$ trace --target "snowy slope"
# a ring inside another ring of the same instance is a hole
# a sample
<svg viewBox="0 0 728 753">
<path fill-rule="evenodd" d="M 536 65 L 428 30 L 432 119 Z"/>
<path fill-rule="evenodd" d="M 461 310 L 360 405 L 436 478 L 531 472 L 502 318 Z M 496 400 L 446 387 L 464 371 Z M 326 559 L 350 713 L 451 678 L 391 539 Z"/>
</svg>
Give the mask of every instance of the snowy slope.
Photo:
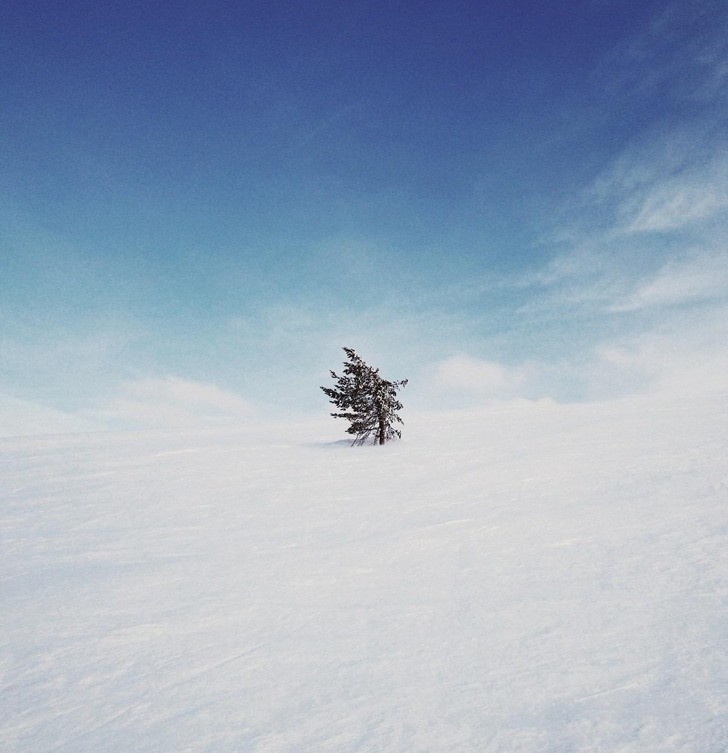
<svg viewBox="0 0 728 753">
<path fill-rule="evenodd" d="M 627 401 L 600 405 L 560 406 L 547 403 L 504 406 L 477 414 L 408 417 L 403 442 L 380 448 L 350 448 L 339 440 L 344 428 L 332 421 L 291 426 L 252 426 L 196 433 L 33 437 L 0 440 L 1 621 L 0 630 L 0 750 L 38 753 L 303 751 L 658 752 L 724 753 L 728 748 L 727 592 L 728 508 L 728 401 L 725 396 L 690 402 Z"/>
</svg>

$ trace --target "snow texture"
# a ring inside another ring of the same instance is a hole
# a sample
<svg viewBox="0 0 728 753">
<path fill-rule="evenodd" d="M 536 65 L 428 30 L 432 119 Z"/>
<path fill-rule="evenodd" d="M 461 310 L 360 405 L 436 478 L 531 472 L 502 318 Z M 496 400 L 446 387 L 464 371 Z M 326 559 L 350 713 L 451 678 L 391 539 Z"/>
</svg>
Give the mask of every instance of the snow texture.
<svg viewBox="0 0 728 753">
<path fill-rule="evenodd" d="M 381 447 L 350 448 L 335 421 L 189 432 L 26 437 L 0 440 L 0 749 L 6 753 L 203 752 L 485 752 L 724 753 L 728 748 L 728 668 L 727 663 L 728 399 L 719 396 L 698 401 L 624 401 L 598 405 L 510 404 L 476 414 L 405 416 L 404 441 Z"/>
</svg>

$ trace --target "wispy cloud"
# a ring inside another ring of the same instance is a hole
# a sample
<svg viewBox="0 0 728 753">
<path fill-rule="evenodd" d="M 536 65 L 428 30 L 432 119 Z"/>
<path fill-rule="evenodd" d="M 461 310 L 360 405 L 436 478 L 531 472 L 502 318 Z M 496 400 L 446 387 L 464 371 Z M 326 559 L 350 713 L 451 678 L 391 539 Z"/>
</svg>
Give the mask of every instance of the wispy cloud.
<svg viewBox="0 0 728 753">
<path fill-rule="evenodd" d="M 725 102 L 728 97 L 724 84 L 728 78 L 725 61 L 728 54 L 728 10 L 723 0 L 703 0 L 699 3 L 687 3 L 682 0 L 673 0 L 656 8 L 656 13 L 650 22 L 637 33 L 624 39 L 603 62 L 600 82 L 612 90 L 635 93 L 642 97 L 668 98 L 674 101 L 693 102 L 714 102 L 718 99 Z"/>
<path fill-rule="evenodd" d="M 625 232 L 662 232 L 680 229 L 702 220 L 706 220 L 728 210 L 728 159 L 719 158 L 702 170 L 686 171 L 663 182 L 656 182 L 648 188 L 639 199 L 638 207 L 633 216 L 625 227 Z"/>
<path fill-rule="evenodd" d="M 664 5 L 642 31 L 625 40 L 604 61 L 595 82 L 611 90 L 610 101 L 615 110 L 636 118 L 648 111 L 651 115 L 640 129 L 635 129 L 621 151 L 595 180 L 584 196 L 588 222 L 595 225 L 599 217 L 606 222 L 601 226 L 623 234 L 693 230 L 702 223 L 728 210 L 728 140 L 724 129 L 728 113 L 728 28 L 728 6 L 719 0 L 710 0 L 696 4 L 675 0 Z"/>
<path fill-rule="evenodd" d="M 636 144 L 627 145 L 581 194 L 575 197 L 553 233 L 553 246 L 560 250 L 541 267 L 522 276 L 515 284 L 533 293 L 525 308 L 530 310 L 544 305 L 572 307 L 576 305 L 596 311 L 624 312 L 723 297 L 727 290 L 728 216 L 728 139 L 696 125 L 692 130 L 682 126 L 677 129 L 653 129 Z"/>
<path fill-rule="evenodd" d="M 636 130 L 586 187 L 574 194 L 544 243 L 553 253 L 543 264 L 512 281 L 522 300 L 509 324 L 514 334 L 535 343 L 534 332 L 561 344 L 560 351 L 536 348 L 533 355 L 513 353 L 506 366 L 488 357 L 481 363 L 474 356 L 490 352 L 486 342 L 470 356 L 436 364 L 431 371 L 442 385 L 469 391 L 477 401 L 494 395 L 532 397 L 603 399 L 630 394 L 683 394 L 728 389 L 728 143 L 723 125 L 728 114 L 728 96 L 715 86 L 728 72 L 728 8 L 711 2 L 700 13 L 694 5 L 689 11 L 673 3 L 646 30 L 607 60 L 601 75 L 614 77 L 611 99 L 639 111 L 639 97 L 658 97 L 671 101 L 663 119 Z M 689 101 L 691 117 L 675 117 Z M 650 76 L 633 78 L 632 69 Z"/>
<path fill-rule="evenodd" d="M 610 310 L 617 312 L 635 311 L 648 308 L 681 305 L 697 302 L 724 299 L 728 299 L 728 247 L 711 252 L 702 251 L 689 256 L 668 261 L 653 278 L 647 280 L 622 301 L 613 303 Z"/>
</svg>

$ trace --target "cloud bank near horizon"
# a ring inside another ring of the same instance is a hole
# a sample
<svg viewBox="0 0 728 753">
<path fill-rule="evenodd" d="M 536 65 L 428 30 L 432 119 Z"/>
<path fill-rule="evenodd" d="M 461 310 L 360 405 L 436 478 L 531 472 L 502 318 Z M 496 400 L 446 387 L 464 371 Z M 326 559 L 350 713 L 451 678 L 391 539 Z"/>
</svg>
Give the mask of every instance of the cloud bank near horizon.
<svg viewBox="0 0 728 753">
<path fill-rule="evenodd" d="M 0 433 L 96 427 L 194 426 L 303 412 L 327 412 L 318 387 L 341 362 L 341 346 L 352 346 L 390 378 L 411 380 L 403 398 L 407 409 L 467 408 L 505 400 L 600 401 L 632 395 L 688 395 L 728 390 L 728 8 L 719 2 L 704 3 L 700 12 L 677 1 L 660 8 L 591 8 L 564 18 L 556 6 L 544 10 L 550 34 L 499 6 L 477 15 L 456 8 L 413 33 L 408 9 L 392 9 L 391 28 L 401 30 L 401 48 L 386 48 L 377 18 L 356 17 L 361 39 L 347 37 L 348 9 L 322 39 L 305 11 L 264 28 L 249 60 L 224 47 L 192 77 L 170 45 L 163 66 L 119 67 L 83 42 L 69 51 L 69 39 L 9 18 L 4 61 L 24 71 L 37 89 L 10 90 L 16 127 L 4 134 L 18 156 L 0 167 L 6 189 L 0 191 Z M 494 47 L 491 30 L 516 28 L 533 43 L 532 58 Z M 298 67 L 295 74 L 263 53 L 285 38 Z M 231 92 L 253 80 L 239 106 L 213 96 L 216 84 Z M 181 16 L 174 31 L 186 44 L 208 44 Z M 134 99 L 121 84 L 133 69 L 142 77 Z M 139 49 L 157 49 L 160 40 L 149 30 Z M 432 44 L 443 45 L 437 76 L 432 66 Z M 79 86 L 77 100 L 50 95 Z M 95 101 L 98 124 L 83 107 Z M 118 133 L 102 127 L 105 118 L 118 124 Z M 103 87 L 81 73 L 96 70 Z M 119 95 L 112 105 L 104 99 L 107 89 Z M 182 105 L 197 100 L 199 112 Z"/>
</svg>

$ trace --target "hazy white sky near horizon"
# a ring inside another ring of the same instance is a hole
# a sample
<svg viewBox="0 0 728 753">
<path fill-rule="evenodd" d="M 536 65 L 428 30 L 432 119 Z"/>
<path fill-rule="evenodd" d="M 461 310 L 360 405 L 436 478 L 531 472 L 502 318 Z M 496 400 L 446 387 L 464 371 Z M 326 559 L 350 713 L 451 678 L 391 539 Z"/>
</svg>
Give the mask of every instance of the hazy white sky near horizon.
<svg viewBox="0 0 728 753">
<path fill-rule="evenodd" d="M 120 3 L 112 7 L 30 1 L 1 9 L 0 228 L 0 434 L 65 428 L 176 425 L 295 411 L 328 410 L 319 388 L 350 345 L 391 379 L 411 379 L 403 399 L 407 408 L 463 407 L 508 398 L 601 399 L 642 392 L 665 394 L 728 389 L 728 7 L 724 2 L 611 2 L 531 4 L 457 2 L 445 5 L 313 2 L 293 8 L 281 3 Z"/>
</svg>

